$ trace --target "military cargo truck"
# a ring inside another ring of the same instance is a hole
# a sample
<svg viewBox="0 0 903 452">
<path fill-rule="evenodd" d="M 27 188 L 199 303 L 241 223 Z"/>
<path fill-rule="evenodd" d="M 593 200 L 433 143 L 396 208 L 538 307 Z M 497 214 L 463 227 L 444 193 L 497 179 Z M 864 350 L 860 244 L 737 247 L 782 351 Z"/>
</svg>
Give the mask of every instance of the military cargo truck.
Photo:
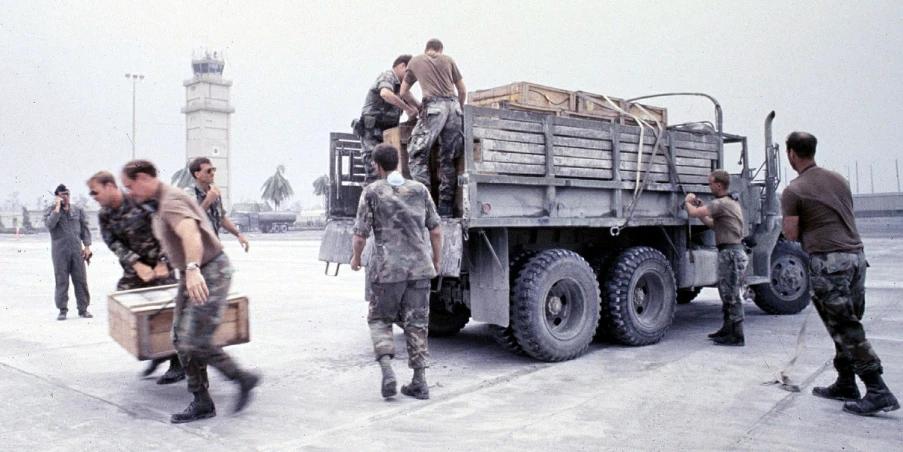
<svg viewBox="0 0 903 452">
<path fill-rule="evenodd" d="M 721 106 L 709 95 L 690 93 L 712 101 L 715 115 L 708 121 L 663 126 L 621 109 L 633 123 L 564 116 L 550 112 L 517 111 L 468 105 L 463 109 L 465 146 L 459 164 L 456 216 L 442 221 L 443 238 L 442 274 L 432 282 L 430 329 L 431 336 L 454 335 L 470 320 L 488 323 L 492 336 L 506 349 L 545 361 L 560 361 L 578 357 L 595 337 L 606 337 L 627 345 L 647 345 L 660 341 L 671 324 L 677 305 L 691 301 L 702 288 L 717 286 L 717 252 L 712 231 L 696 219 L 689 219 L 682 205 L 685 194 L 692 191 L 706 201 L 712 199 L 706 177 L 712 170 L 725 167 L 725 153 L 738 156 L 739 172 L 732 175 L 731 189 L 744 207 L 746 241 L 751 257 L 745 278 L 756 304 L 768 314 L 795 314 L 809 304 L 806 256 L 798 244 L 781 238 L 781 213 L 777 191 L 779 180 L 779 151 L 771 136 L 772 112 L 765 124 L 765 162 L 760 166 L 751 166 L 746 137 L 723 132 Z M 352 226 L 363 179 L 358 138 L 348 133 L 331 133 L 328 220 L 318 257 L 326 263 L 326 273 L 338 272 L 341 264 L 350 263 Z M 402 161 L 406 160 L 404 133 L 385 134 L 402 145 Z M 641 99 L 679 95 L 667 94 L 622 101 L 628 108 Z M 362 262 L 367 263 L 369 243 Z M 583 101 L 601 103 L 595 97 Z"/>
<path fill-rule="evenodd" d="M 240 232 L 245 232 L 257 230 L 263 233 L 272 233 L 285 232 L 292 228 L 297 218 L 297 214 L 289 211 L 273 211 L 269 206 L 256 203 L 247 203 L 245 204 L 236 204 L 233 208 L 228 217 Z"/>
</svg>

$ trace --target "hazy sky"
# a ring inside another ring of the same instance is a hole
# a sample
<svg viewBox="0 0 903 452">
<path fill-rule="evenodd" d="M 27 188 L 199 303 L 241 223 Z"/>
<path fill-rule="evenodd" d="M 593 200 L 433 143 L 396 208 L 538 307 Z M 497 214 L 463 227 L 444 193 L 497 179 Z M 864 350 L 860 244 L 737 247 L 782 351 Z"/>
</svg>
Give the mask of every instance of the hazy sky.
<svg viewBox="0 0 903 452">
<path fill-rule="evenodd" d="M 338 1 L 141 1 L 0 1 L 0 203 L 14 190 L 29 207 L 62 181 L 77 195 L 88 193 L 83 181 L 99 168 L 117 171 L 131 157 L 131 85 L 123 74 L 137 72 L 146 76 L 137 86 L 137 154 L 158 164 L 166 181 L 182 165 L 185 155 L 184 80 L 191 78 L 191 52 L 204 47 L 226 54 L 225 78 L 232 80 L 232 117 L 233 199 L 258 199 L 262 183 L 281 164 L 305 208 L 321 201 L 312 195 L 312 180 L 327 171 L 328 132 L 348 131 L 350 120 L 359 114 L 367 88 L 399 53 L 420 54 L 429 37 L 444 41 L 446 53 L 457 61 L 469 91 L 524 81 L 627 98 L 660 92 L 701 91 L 715 96 L 724 107 L 726 131 L 749 136 L 754 162 L 763 160 L 763 120 L 769 111 L 776 110 L 775 137 L 780 143 L 795 128 L 815 133 L 819 140 L 818 163 L 847 175 L 858 161 L 861 193 L 871 191 L 870 166 L 875 172 L 875 192 L 898 190 L 894 161 L 902 158 L 903 61 L 903 2 L 845 2 L 561 1 L 352 2 Z M 671 122 L 712 118 L 711 105 L 698 101 L 655 103 L 668 107 Z"/>
</svg>

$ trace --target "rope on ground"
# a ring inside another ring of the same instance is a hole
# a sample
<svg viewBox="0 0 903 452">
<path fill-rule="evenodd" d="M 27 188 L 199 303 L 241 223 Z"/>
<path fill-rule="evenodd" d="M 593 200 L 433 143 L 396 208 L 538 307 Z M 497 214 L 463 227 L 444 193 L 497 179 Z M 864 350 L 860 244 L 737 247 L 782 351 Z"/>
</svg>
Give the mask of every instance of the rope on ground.
<svg viewBox="0 0 903 452">
<path fill-rule="evenodd" d="M 790 392 L 800 392 L 800 387 L 792 381 L 788 375 L 805 348 L 805 334 L 809 318 L 811 317 L 812 310 L 811 309 L 803 321 L 797 336 L 797 347 L 794 355 L 783 367 L 775 373 L 773 380 L 761 383 L 764 385 L 778 385 L 780 388 Z"/>
</svg>

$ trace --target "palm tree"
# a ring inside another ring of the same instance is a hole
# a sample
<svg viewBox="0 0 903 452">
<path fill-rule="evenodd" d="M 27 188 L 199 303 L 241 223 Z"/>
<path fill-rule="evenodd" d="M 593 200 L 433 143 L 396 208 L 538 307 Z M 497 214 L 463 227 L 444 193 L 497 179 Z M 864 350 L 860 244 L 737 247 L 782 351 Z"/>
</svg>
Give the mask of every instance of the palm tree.
<svg viewBox="0 0 903 452">
<path fill-rule="evenodd" d="M 261 197 L 264 201 L 271 201 L 275 206 L 276 210 L 283 201 L 292 197 L 294 193 L 288 180 L 283 175 L 285 169 L 283 165 L 279 165 L 275 174 L 266 180 L 261 189 L 262 192 Z"/>
<path fill-rule="evenodd" d="M 194 179 L 187 165 L 185 167 L 179 170 L 172 176 L 171 181 L 172 185 L 181 188 L 185 188 L 190 186 L 194 183 Z"/>
<path fill-rule="evenodd" d="M 328 202 L 329 186 L 329 177 L 325 174 L 315 179 L 313 183 L 314 193 L 317 196 L 324 196 L 324 207 L 325 209 Z"/>
</svg>

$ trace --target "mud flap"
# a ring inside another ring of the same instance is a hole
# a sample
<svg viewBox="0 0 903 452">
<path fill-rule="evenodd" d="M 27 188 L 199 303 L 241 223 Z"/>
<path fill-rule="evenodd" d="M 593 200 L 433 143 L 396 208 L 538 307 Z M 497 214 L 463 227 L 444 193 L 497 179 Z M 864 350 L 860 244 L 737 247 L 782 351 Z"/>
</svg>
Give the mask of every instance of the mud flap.
<svg viewBox="0 0 903 452">
<path fill-rule="evenodd" d="M 328 267 L 330 263 L 343 264 L 350 264 L 353 255 L 352 242 L 354 235 L 353 229 L 354 219 L 343 220 L 330 220 L 326 226 L 321 241 L 318 259 L 327 263 Z M 362 257 L 362 263 L 366 264 L 372 251 L 373 243 L 372 236 L 367 239 L 366 245 Z M 333 276 L 338 273 L 338 268 Z"/>
</svg>

